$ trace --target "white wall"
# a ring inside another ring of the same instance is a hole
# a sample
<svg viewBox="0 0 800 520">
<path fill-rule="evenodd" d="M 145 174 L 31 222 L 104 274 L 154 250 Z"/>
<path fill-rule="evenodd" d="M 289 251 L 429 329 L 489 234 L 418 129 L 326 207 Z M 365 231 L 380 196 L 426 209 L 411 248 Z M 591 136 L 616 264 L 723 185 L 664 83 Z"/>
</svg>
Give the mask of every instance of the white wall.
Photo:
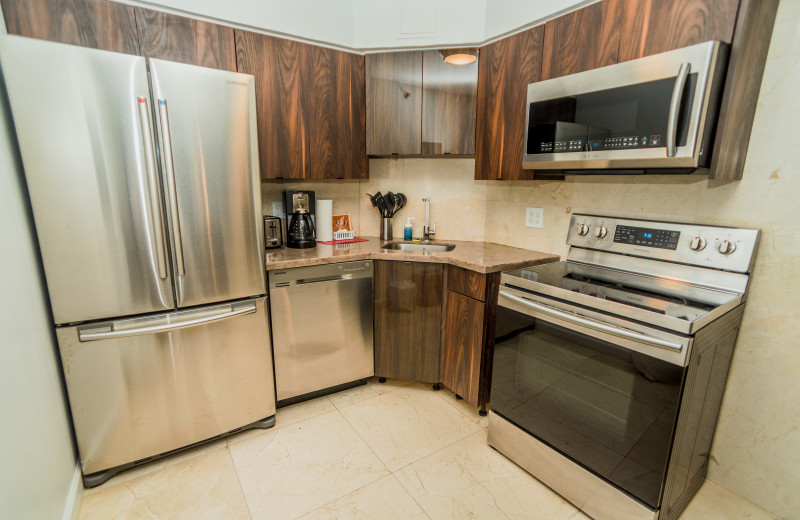
<svg viewBox="0 0 800 520">
<path fill-rule="evenodd" d="M 486 0 L 353 0 L 355 21 L 354 47 L 361 50 L 429 46 L 442 47 L 478 44 L 485 40 L 484 19 Z"/>
<path fill-rule="evenodd" d="M 148 1 L 144 0 L 120 0 L 124 3 L 165 11 L 236 26 L 247 27 L 279 35 L 293 36 L 305 40 L 330 43 L 334 46 L 354 48 L 354 21 L 352 0 L 171 0 Z"/>
<path fill-rule="evenodd" d="M 545 1 L 520 0 L 244 0 L 117 0 L 126 3 L 222 23 L 358 51 L 406 48 L 476 46 L 519 28 L 537 24 L 558 14 L 599 0 L 552 0 Z"/>
<path fill-rule="evenodd" d="M 536 21 L 555 17 L 563 13 L 597 1 L 598 0 L 549 0 L 545 2 L 526 0 L 486 0 L 485 21 L 485 29 L 486 39 L 491 39 L 503 34 L 514 31 L 518 28 Z"/>
<path fill-rule="evenodd" d="M 61 382 L 60 368 L 44 284 L 40 271 L 34 232 L 27 211 L 27 199 L 6 103 L 5 90 L 0 88 L 0 213 L 0 235 L 3 241 L 0 257 L 0 285 L 3 297 L 0 303 L 0 360 L 0 409 L 3 415 L 0 435 L 0 519 L 48 519 L 69 518 L 76 495 L 80 489 L 71 429 Z M 5 23 L 0 12 L 0 33 L 5 33 Z"/>
</svg>

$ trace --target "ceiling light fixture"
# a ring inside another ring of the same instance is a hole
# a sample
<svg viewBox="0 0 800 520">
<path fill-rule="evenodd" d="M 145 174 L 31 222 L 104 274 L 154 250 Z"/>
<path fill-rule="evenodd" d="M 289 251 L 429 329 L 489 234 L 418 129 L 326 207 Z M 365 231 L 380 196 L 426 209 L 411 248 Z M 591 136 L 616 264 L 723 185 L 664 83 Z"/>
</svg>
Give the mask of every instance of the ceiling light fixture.
<svg viewBox="0 0 800 520">
<path fill-rule="evenodd" d="M 453 65 L 468 65 L 476 62 L 478 58 L 477 53 L 478 55 L 477 49 L 473 48 L 462 48 L 460 49 L 453 49 L 441 50 L 439 51 L 446 63 Z"/>
</svg>

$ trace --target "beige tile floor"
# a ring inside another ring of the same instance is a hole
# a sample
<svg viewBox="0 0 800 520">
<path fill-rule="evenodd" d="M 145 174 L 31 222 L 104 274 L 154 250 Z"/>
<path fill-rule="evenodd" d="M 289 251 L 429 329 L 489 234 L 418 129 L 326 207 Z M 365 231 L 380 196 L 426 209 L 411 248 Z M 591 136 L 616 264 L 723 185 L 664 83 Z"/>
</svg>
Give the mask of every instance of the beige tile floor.
<svg viewBox="0 0 800 520">
<path fill-rule="evenodd" d="M 564 500 L 486 444 L 487 420 L 449 391 L 434 392 L 430 386 L 393 380 L 381 385 L 372 379 L 367 385 L 279 410 L 275 428 L 249 431 L 121 473 L 101 486 L 85 491 L 79 519 L 304 519 L 498 519 L 579 520 L 588 518 Z M 773 519 L 771 515 L 708 481 L 681 518 L 687 520 Z"/>
</svg>

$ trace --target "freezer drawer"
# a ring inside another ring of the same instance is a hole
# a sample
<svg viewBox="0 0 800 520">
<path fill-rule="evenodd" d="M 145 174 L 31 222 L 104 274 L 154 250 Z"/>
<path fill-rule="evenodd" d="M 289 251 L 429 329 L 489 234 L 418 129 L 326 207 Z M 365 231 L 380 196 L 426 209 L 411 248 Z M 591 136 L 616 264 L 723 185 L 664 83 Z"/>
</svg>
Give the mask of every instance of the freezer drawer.
<svg viewBox="0 0 800 520">
<path fill-rule="evenodd" d="M 190 310 L 56 329 L 83 471 L 86 475 L 159 454 L 219 435 L 276 414 L 270 342 L 268 332 L 265 297 Z"/>
<path fill-rule="evenodd" d="M 373 261 L 359 261 L 291 269 L 269 273 L 272 326 L 275 359 L 277 398 L 280 401 L 368 377 L 374 374 L 372 284 Z"/>
</svg>

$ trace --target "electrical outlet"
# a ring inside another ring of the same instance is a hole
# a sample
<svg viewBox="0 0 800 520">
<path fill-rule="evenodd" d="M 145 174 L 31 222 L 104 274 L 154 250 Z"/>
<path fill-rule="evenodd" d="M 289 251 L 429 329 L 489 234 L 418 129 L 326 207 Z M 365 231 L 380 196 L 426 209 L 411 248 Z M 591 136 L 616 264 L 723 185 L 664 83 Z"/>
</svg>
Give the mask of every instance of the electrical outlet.
<svg viewBox="0 0 800 520">
<path fill-rule="evenodd" d="M 543 208 L 534 208 L 528 207 L 526 211 L 526 218 L 525 223 L 526 227 L 543 228 Z"/>
<path fill-rule="evenodd" d="M 272 215 L 274 216 L 283 217 L 284 213 L 283 204 L 283 202 L 272 202 Z"/>
</svg>

